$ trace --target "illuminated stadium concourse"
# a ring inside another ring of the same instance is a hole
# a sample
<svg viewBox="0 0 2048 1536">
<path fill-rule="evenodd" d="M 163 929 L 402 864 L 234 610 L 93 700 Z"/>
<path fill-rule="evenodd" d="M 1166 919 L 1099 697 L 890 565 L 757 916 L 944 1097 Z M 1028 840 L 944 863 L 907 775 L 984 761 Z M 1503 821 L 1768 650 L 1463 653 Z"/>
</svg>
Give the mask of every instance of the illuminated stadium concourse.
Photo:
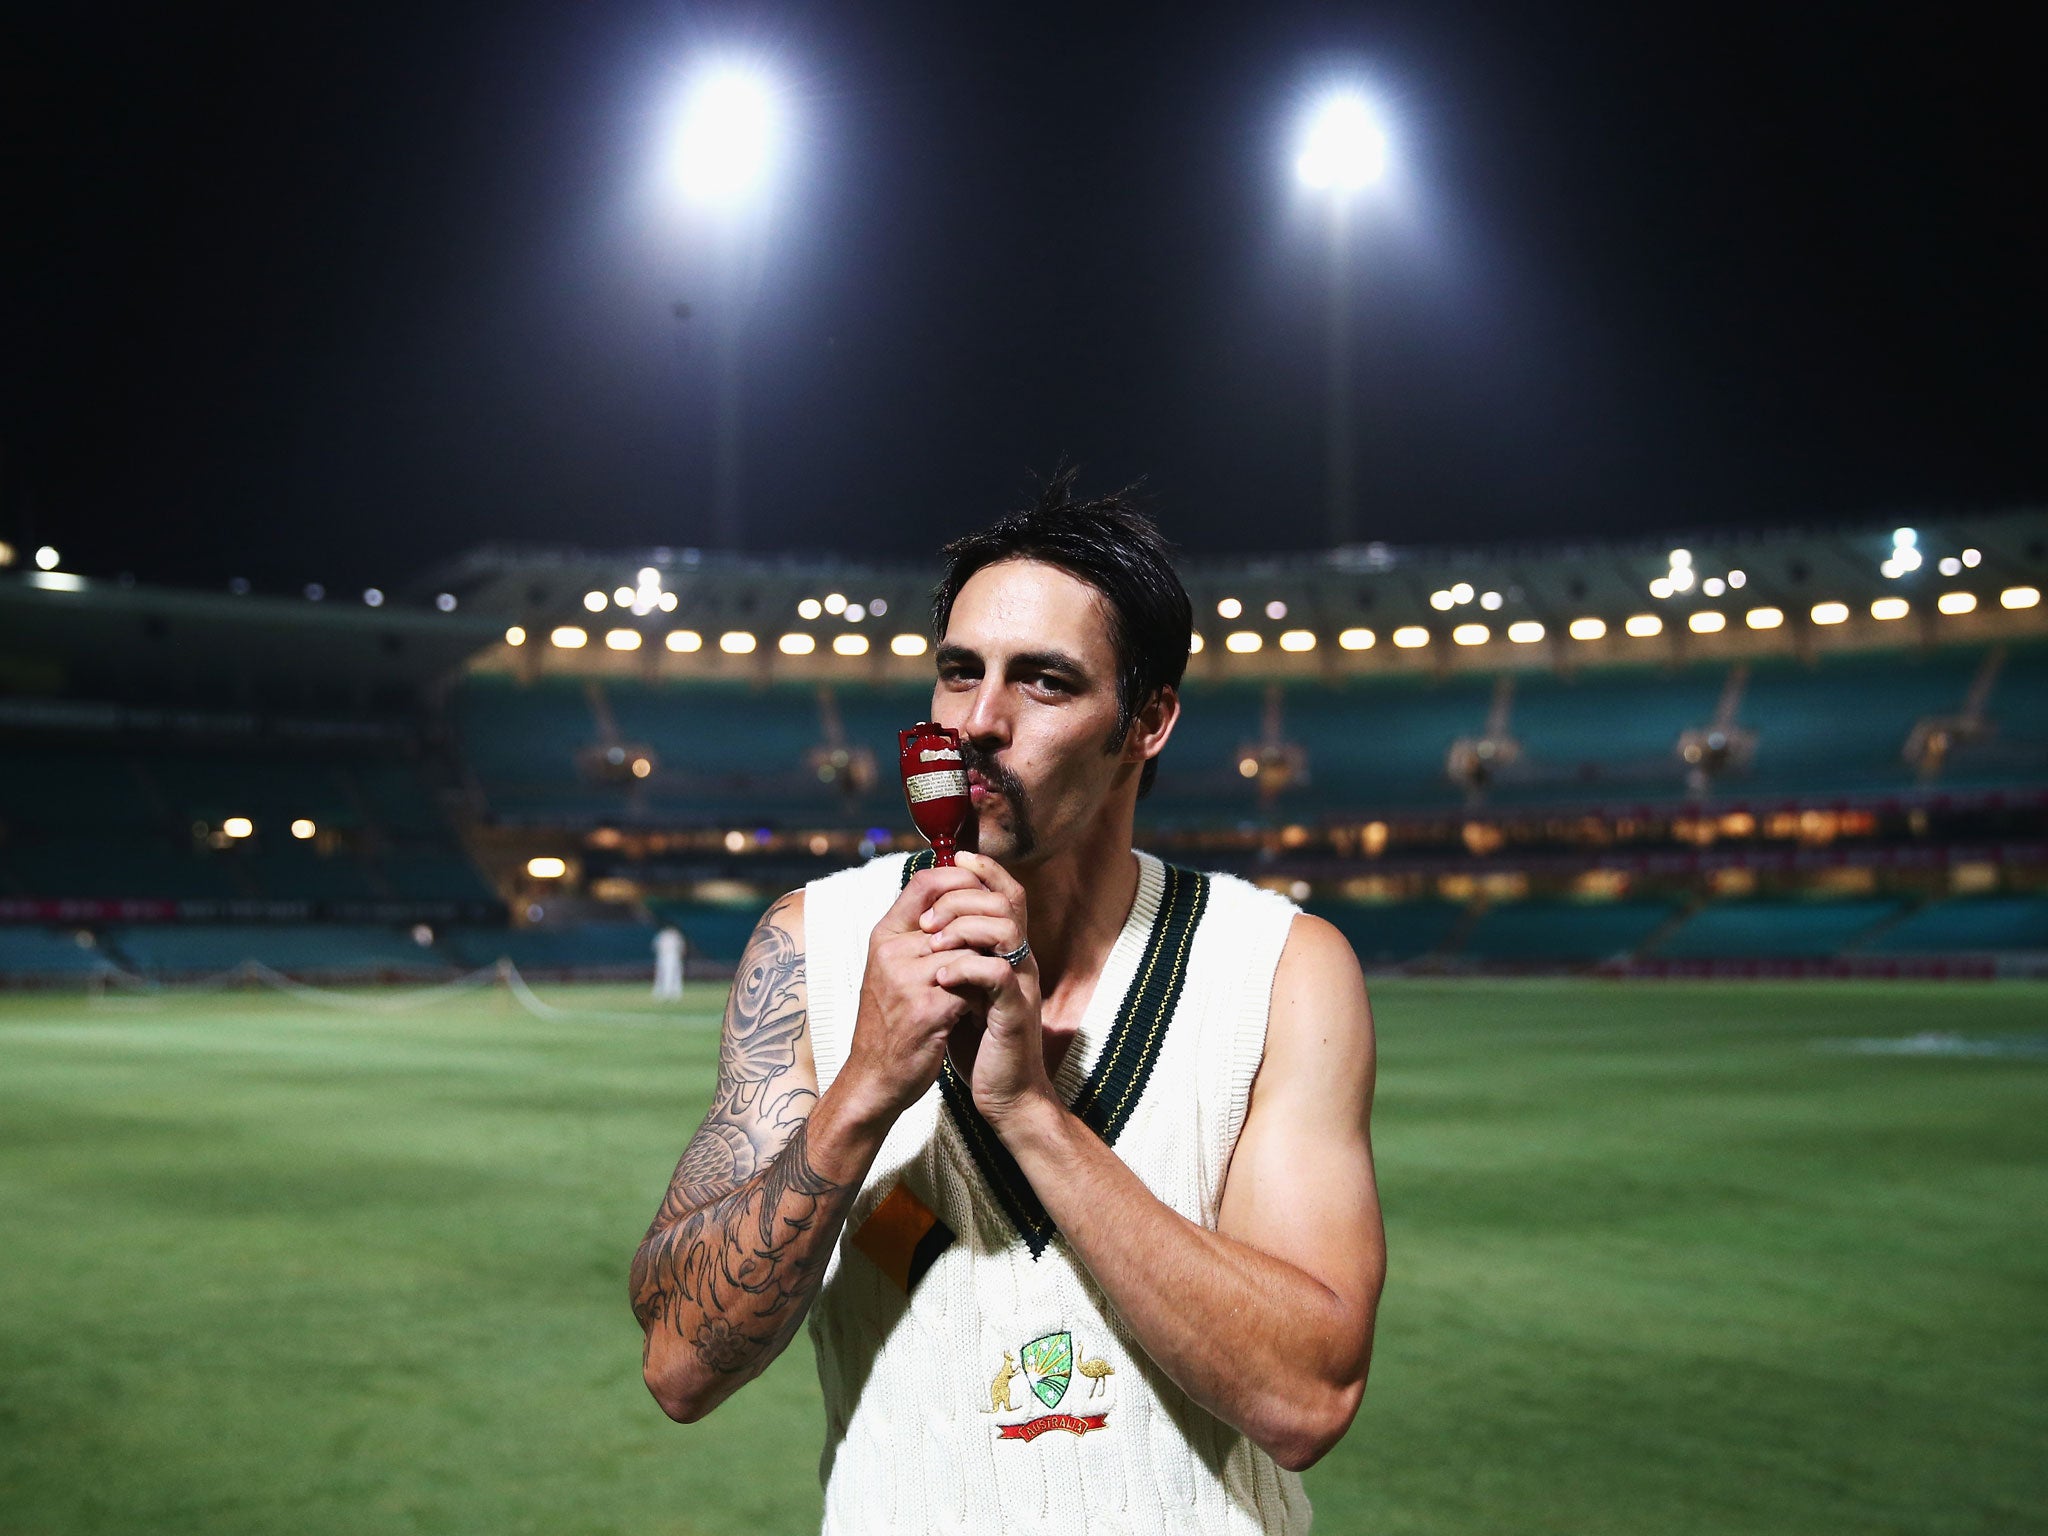
<svg viewBox="0 0 2048 1536">
<path fill-rule="evenodd" d="M 1198 625 L 1181 722 L 1140 815 L 1141 840 L 1170 858 L 1244 872 L 1333 918 L 1373 969 L 1982 975 L 2038 969 L 2048 948 L 2048 612 L 2040 605 L 2048 516 L 2025 513 L 1874 529 L 1567 548 L 1443 550 L 1361 545 L 1326 554 L 1188 563 Z M 819 873 L 914 841 L 889 766 L 895 731 L 929 704 L 928 570 L 662 549 L 619 553 L 486 547 L 371 606 L 151 591 L 36 570 L 0 577 L 0 619 L 14 654 L 45 658 L 36 687 L 3 705 L 8 791 L 0 886 L 8 980 L 212 974 L 251 960 L 291 975 L 434 976 L 510 957 L 531 974 L 638 974 L 657 924 L 678 924 L 702 974 L 730 965 L 765 900 Z"/>
</svg>

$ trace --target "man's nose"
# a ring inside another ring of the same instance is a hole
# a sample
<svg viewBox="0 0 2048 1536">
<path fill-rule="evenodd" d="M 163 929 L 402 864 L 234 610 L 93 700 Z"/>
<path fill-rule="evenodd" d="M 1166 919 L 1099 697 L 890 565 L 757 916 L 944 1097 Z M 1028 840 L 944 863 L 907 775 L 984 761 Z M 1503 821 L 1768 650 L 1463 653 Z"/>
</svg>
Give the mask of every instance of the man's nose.
<svg viewBox="0 0 2048 1536">
<path fill-rule="evenodd" d="M 958 728 L 967 740 L 981 744 L 1001 744 L 1007 742 L 1010 728 L 1008 692 L 998 680 L 984 678 L 973 694 L 967 715 Z"/>
</svg>

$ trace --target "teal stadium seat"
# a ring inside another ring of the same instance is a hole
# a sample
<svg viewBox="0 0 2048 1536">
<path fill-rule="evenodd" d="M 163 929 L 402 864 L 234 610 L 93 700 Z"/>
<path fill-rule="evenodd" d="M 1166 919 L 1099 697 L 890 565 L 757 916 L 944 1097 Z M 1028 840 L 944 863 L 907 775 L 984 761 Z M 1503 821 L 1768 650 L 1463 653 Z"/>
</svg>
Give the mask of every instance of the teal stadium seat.
<svg viewBox="0 0 2048 1536">
<path fill-rule="evenodd" d="M 1633 953 L 1679 910 L 1674 903 L 1646 900 L 1595 902 L 1540 899 L 1492 905 L 1479 917 L 1459 948 L 1461 954 L 1488 961 L 1542 963 L 1580 963 L 1622 958 Z"/>
<path fill-rule="evenodd" d="M 1928 715 L 1954 714 L 1961 708 L 1981 657 L 1981 651 L 1905 652 L 1828 658 L 1813 668 L 1785 660 L 1755 664 L 1738 719 L 1759 736 L 1751 769 L 1725 780 L 1724 792 L 1819 795 L 1900 790 L 1914 785 L 1915 772 L 1902 753 L 1915 722 Z"/>
<path fill-rule="evenodd" d="M 761 906 L 662 901 L 649 904 L 659 922 L 676 926 L 685 936 L 691 957 L 725 965 L 738 963 L 766 904 Z"/>
<path fill-rule="evenodd" d="M 381 926 L 296 924 L 278 925 L 185 924 L 177 925 L 125 925 L 112 931 L 108 942 L 147 973 L 168 976 L 203 974 L 228 970 L 245 961 L 255 961 L 283 972 L 336 975 L 406 972 L 432 973 L 446 969 L 446 961 L 439 955 L 412 942 L 409 934 Z"/>
<path fill-rule="evenodd" d="M 563 928 L 457 928 L 445 935 L 444 942 L 466 966 L 482 967 L 508 957 L 516 967 L 526 971 L 611 970 L 634 969 L 653 974 L 653 926 L 635 922 L 591 922 Z"/>
<path fill-rule="evenodd" d="M 1889 954 L 2048 951 L 2048 896 L 1990 896 L 1948 899 L 1932 903 L 1875 936 L 1868 946 L 1869 952 Z"/>
<path fill-rule="evenodd" d="M 1898 913 L 1904 903 L 1890 898 L 1861 898 L 1841 901 L 1737 900 L 1718 902 L 1702 907 L 1653 949 L 1656 957 L 1668 959 L 1826 959 L 1852 948 L 1862 936 Z"/>
<path fill-rule="evenodd" d="M 1307 903 L 1306 910 L 1330 922 L 1344 935 L 1362 963 L 1370 966 L 1412 962 L 1447 946 L 1467 911 L 1459 903 L 1435 900 L 1379 903 L 1318 902 Z"/>
<path fill-rule="evenodd" d="M 104 973 L 111 968 L 108 960 L 97 948 L 78 945 L 71 931 L 50 929 L 0 927 L 0 977 L 23 980 L 40 979 L 76 979 Z"/>
</svg>

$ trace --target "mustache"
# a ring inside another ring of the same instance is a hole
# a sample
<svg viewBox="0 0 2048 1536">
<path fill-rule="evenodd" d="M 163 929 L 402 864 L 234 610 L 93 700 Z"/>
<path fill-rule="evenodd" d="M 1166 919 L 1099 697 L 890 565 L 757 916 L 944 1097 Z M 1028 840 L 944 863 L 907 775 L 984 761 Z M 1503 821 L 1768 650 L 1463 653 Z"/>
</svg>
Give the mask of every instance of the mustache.
<svg viewBox="0 0 2048 1536">
<path fill-rule="evenodd" d="M 965 768 L 975 773 L 991 787 L 1014 801 L 1022 799 L 1022 785 L 1009 770 L 992 756 L 970 743 L 963 741 L 961 749 Z"/>
</svg>

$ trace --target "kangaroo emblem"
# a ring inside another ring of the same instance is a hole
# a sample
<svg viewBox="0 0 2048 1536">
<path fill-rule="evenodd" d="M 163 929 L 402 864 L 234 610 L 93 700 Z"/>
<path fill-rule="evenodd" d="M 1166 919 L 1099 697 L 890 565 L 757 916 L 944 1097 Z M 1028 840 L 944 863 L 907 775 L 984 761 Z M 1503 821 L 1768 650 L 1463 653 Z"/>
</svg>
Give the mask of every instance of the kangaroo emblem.
<svg viewBox="0 0 2048 1536">
<path fill-rule="evenodd" d="M 1114 1367 L 1102 1358 L 1087 1358 L 1077 1349 L 1078 1358 L 1076 1368 L 1079 1374 L 1091 1380 L 1091 1387 L 1088 1395 L 1091 1399 L 1103 1390 L 1105 1378 L 1115 1374 Z"/>
<path fill-rule="evenodd" d="M 989 1412 L 1015 1412 L 1015 1407 L 1010 1400 L 1013 1383 L 1019 1372 L 1013 1355 L 1005 1350 L 1003 1364 L 996 1372 L 991 1383 Z"/>
</svg>

